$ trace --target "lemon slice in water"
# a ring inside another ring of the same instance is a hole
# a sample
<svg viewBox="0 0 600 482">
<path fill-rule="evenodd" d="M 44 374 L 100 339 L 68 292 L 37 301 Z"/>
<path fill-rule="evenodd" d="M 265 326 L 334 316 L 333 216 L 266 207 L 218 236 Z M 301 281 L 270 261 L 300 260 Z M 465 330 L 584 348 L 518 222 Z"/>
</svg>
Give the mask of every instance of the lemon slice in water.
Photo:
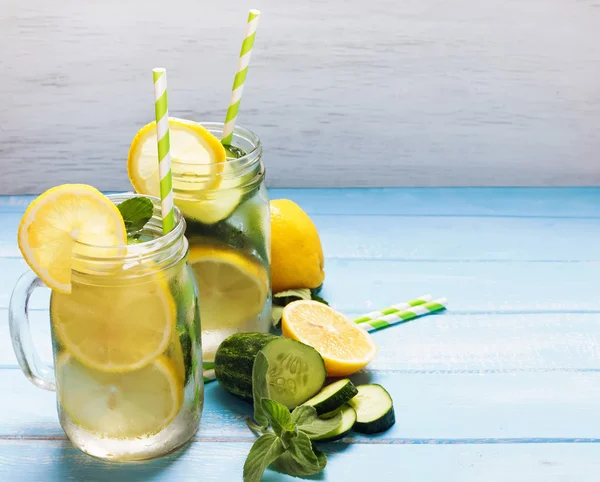
<svg viewBox="0 0 600 482">
<path fill-rule="evenodd" d="M 73 283 L 72 293 L 68 295 L 53 293 L 51 300 L 51 319 L 60 343 L 82 363 L 97 370 L 105 372 L 124 372 L 136 370 L 148 364 L 165 351 L 173 334 L 176 320 L 176 307 L 167 283 L 160 275 L 146 275 L 146 281 L 142 282 L 138 279 L 129 280 L 116 278 L 113 285 L 109 277 L 100 284 L 94 279 L 80 276 Z M 94 285 L 85 281 L 96 281 Z"/>
<path fill-rule="evenodd" d="M 261 312 L 268 294 L 268 278 L 266 269 L 259 263 L 231 249 L 205 245 L 190 246 L 188 261 L 194 270 L 198 284 L 200 296 L 200 311 L 203 330 L 235 329 L 240 328 Z"/>
<path fill-rule="evenodd" d="M 88 368 L 69 353 L 65 352 L 57 358 L 56 367 L 58 394 L 62 408 L 76 425 L 101 437 L 124 438 L 140 437 L 155 434 L 165 427 L 177 416 L 183 401 L 183 384 L 172 363 L 168 358 L 161 356 L 142 369 L 120 374 L 101 372 Z"/>
</svg>

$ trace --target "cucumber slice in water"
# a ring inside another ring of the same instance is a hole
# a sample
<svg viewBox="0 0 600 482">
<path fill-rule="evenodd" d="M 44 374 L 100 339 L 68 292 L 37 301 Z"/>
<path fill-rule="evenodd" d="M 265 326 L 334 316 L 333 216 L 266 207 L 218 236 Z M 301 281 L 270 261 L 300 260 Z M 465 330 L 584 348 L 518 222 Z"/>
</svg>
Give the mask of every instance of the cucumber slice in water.
<svg viewBox="0 0 600 482">
<path fill-rule="evenodd" d="M 324 414 L 323 418 L 329 418 L 334 416 L 340 411 L 342 415 L 342 419 L 341 423 L 337 428 L 326 434 L 325 434 L 313 440 L 326 441 L 333 441 L 342 438 L 351 431 L 357 419 L 356 411 L 348 404 L 344 404 L 340 409 L 328 414 Z"/>
<path fill-rule="evenodd" d="M 309 405 L 314 407 L 319 415 L 334 411 L 354 397 L 358 392 L 353 383 L 348 379 L 341 379 L 325 387 L 316 395 L 304 403 L 304 405 Z"/>
<path fill-rule="evenodd" d="M 370 434 L 382 432 L 390 428 L 395 422 L 395 416 L 392 399 L 388 392 L 381 385 L 375 384 L 357 385 L 358 394 L 348 402 L 354 409 L 357 415 L 357 419 L 354 426 L 354 430 L 361 433 Z"/>
<path fill-rule="evenodd" d="M 265 345 L 261 352 L 267 357 L 269 364 L 267 375 L 267 382 L 271 399 L 283 404 L 291 410 L 313 396 L 322 388 L 326 378 L 326 372 L 324 362 L 320 354 L 313 348 L 295 340 L 284 338 L 279 338 Z"/>
</svg>

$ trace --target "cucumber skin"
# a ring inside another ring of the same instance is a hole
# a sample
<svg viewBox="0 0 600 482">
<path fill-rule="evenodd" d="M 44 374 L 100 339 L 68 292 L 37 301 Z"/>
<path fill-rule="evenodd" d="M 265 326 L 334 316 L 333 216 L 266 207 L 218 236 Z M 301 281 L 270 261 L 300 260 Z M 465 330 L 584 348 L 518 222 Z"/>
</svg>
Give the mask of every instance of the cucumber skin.
<svg viewBox="0 0 600 482">
<path fill-rule="evenodd" d="M 373 434 L 382 432 L 387 430 L 395 424 L 395 414 L 393 405 L 384 415 L 377 420 L 371 422 L 363 423 L 356 421 L 353 428 L 355 431 L 364 434 Z"/>
<path fill-rule="evenodd" d="M 344 431 L 340 433 L 330 437 L 324 436 L 314 439 L 314 441 L 319 442 L 332 442 L 343 438 L 347 435 L 352 431 L 356 424 L 356 412 L 354 412 L 354 416 L 355 416 L 353 425 L 349 427 Z M 352 407 L 346 404 L 350 410 L 355 411 Z M 343 411 L 344 406 L 343 406 L 338 409 Z M 333 415 L 336 412 L 328 414 L 323 415 Z"/>
<path fill-rule="evenodd" d="M 353 383 L 348 379 L 349 383 L 345 385 L 343 389 L 336 393 L 337 397 L 331 397 L 319 403 L 312 405 L 316 410 L 318 415 L 322 415 L 336 410 L 341 407 L 358 393 L 358 391 Z"/>
<path fill-rule="evenodd" d="M 266 333 L 242 333 L 229 336 L 219 346 L 216 352 L 214 362 L 215 376 L 220 385 L 230 393 L 248 402 L 253 403 L 252 382 L 252 371 L 255 357 L 260 350 L 272 341 L 281 337 Z"/>
</svg>

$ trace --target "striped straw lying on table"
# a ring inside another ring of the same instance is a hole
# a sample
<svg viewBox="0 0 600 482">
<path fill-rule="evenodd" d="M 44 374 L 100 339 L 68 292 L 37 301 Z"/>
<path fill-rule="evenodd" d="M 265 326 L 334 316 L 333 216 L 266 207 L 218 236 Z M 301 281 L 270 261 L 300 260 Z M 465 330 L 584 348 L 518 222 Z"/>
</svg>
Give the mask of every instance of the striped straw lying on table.
<svg viewBox="0 0 600 482">
<path fill-rule="evenodd" d="M 415 299 L 400 303 L 384 309 L 365 314 L 352 320 L 362 328 L 369 332 L 375 331 L 408 321 L 412 319 L 440 311 L 445 310 L 447 303 L 447 298 L 441 298 L 431 302 L 432 295 L 425 295 Z M 204 383 L 209 382 L 215 379 L 214 366 L 213 362 L 203 362 L 204 376 Z"/>
</svg>

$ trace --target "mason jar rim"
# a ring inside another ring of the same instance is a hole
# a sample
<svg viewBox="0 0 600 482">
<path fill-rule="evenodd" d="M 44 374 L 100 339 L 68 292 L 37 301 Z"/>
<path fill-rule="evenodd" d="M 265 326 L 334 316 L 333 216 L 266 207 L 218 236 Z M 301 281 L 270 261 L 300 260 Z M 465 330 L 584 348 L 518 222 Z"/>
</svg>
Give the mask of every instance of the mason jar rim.
<svg viewBox="0 0 600 482">
<path fill-rule="evenodd" d="M 174 211 L 175 225 L 171 231 L 156 238 L 138 243 L 115 246 L 98 245 L 74 240 L 73 258 L 79 260 L 96 261 L 125 262 L 129 260 L 137 260 L 141 258 L 150 258 L 155 256 L 163 250 L 172 246 L 184 237 L 186 225 L 184 218 L 180 210 L 174 205 Z M 145 197 L 151 200 L 154 208 L 152 219 L 148 222 L 157 225 L 162 225 L 161 200 L 155 196 L 126 192 L 106 195 L 106 196 L 115 206 L 129 199 Z M 82 250 L 92 254 L 81 254 Z"/>
<path fill-rule="evenodd" d="M 176 200 L 193 200 L 198 192 L 224 191 L 234 189 L 250 189 L 264 179 L 264 167 L 261 162 L 262 152 L 262 144 L 260 139 L 251 129 L 236 125 L 233 131 L 232 146 L 242 149 L 246 154 L 234 159 L 229 159 L 223 162 L 207 164 L 211 167 L 211 175 L 197 174 L 193 169 L 185 169 L 195 165 L 194 161 L 186 162 L 179 162 L 172 159 L 171 168 L 174 183 L 173 187 Z M 221 122 L 208 122 L 197 122 L 219 139 L 225 124 Z M 213 185 L 211 176 L 222 181 L 227 181 L 229 185 L 225 187 L 220 181 Z"/>
<path fill-rule="evenodd" d="M 233 136 L 236 136 L 244 138 L 252 143 L 253 148 L 244 155 L 237 159 L 234 159 L 237 161 L 245 158 L 252 157 L 258 153 L 262 153 L 262 143 L 258 135 L 251 130 L 245 127 L 235 124 L 233 132 Z M 220 122 L 207 121 L 205 122 L 198 122 L 201 126 L 210 131 L 222 131 L 226 123 Z M 232 161 L 224 161 L 228 163 Z M 216 163 L 220 165 L 224 163 Z"/>
</svg>

